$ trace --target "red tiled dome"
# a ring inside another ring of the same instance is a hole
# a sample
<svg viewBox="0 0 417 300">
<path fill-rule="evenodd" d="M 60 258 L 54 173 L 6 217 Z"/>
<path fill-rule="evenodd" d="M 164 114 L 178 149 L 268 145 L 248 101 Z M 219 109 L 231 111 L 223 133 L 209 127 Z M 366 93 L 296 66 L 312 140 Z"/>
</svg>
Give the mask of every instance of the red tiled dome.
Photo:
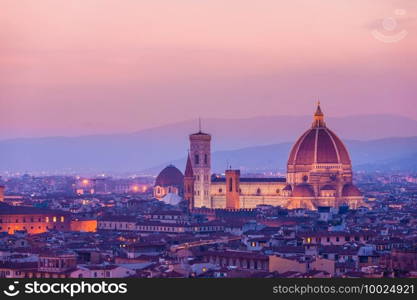
<svg viewBox="0 0 417 300">
<path fill-rule="evenodd" d="M 338 138 L 336 134 L 326 127 L 321 110 L 315 114 L 315 122 L 312 127 L 308 130 L 297 140 L 292 149 L 289 156 L 288 165 L 308 165 L 316 163 L 331 164 L 352 164 L 347 150 L 342 141 Z"/>
<path fill-rule="evenodd" d="M 181 186 L 183 185 L 184 177 L 181 171 L 174 166 L 173 165 L 169 165 L 161 171 L 157 177 L 155 182 L 155 186 Z"/>
<path fill-rule="evenodd" d="M 315 196 L 314 193 L 312 186 L 304 183 L 305 184 L 300 184 L 295 186 L 293 191 L 292 194 L 293 197 L 313 197 Z"/>
<path fill-rule="evenodd" d="M 345 184 L 342 190 L 342 196 L 345 197 L 349 197 L 362 196 L 362 194 L 358 188 L 352 184 Z"/>
</svg>

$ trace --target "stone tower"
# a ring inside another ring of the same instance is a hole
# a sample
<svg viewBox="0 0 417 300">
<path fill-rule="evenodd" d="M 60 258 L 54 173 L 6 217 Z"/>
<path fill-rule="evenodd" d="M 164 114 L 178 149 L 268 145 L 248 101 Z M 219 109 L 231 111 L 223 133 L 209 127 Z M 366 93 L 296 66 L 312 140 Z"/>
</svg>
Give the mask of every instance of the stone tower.
<svg viewBox="0 0 417 300">
<path fill-rule="evenodd" d="M 194 207 L 194 174 L 191 161 L 190 154 L 189 152 L 188 155 L 185 171 L 184 174 L 184 200 L 186 200 L 188 204 L 188 207 L 189 211 L 192 211 Z"/>
<path fill-rule="evenodd" d="M 239 209 L 240 207 L 240 189 L 239 185 L 240 181 L 240 170 L 232 170 L 228 169 L 230 170 L 226 170 L 225 174 L 226 180 L 226 208 L 229 209 Z"/>
<path fill-rule="evenodd" d="M 191 164 L 194 176 L 194 207 L 204 207 L 211 208 L 210 193 L 211 169 L 211 135 L 201 131 L 201 125 L 199 132 L 189 135 L 190 143 L 190 154 Z"/>
<path fill-rule="evenodd" d="M 4 202 L 4 198 L 5 186 L 4 186 L 0 184 L 0 202 Z"/>
</svg>

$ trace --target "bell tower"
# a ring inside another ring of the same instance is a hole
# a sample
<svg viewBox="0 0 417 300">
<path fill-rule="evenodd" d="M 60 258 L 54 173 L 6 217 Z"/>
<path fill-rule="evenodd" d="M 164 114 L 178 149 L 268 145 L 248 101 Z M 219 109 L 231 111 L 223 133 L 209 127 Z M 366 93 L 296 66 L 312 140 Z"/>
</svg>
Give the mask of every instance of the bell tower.
<svg viewBox="0 0 417 300">
<path fill-rule="evenodd" d="M 202 132 L 201 127 L 201 121 L 199 121 L 199 132 L 189 135 L 190 145 L 190 156 L 191 164 L 194 176 L 194 207 L 204 207 L 211 208 L 210 193 L 211 171 L 211 135 L 206 133 Z"/>
</svg>

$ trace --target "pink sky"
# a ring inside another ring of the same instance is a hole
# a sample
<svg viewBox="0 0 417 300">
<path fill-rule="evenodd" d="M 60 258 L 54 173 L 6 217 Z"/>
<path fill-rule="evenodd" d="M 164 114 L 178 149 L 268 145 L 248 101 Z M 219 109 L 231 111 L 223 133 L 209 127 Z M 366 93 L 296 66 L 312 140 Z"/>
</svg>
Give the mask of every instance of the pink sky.
<svg viewBox="0 0 417 300">
<path fill-rule="evenodd" d="M 186 0 L 0 0 L 0 102 L 2 106 L 0 118 L 0 138 L 58 135 L 74 135 L 132 131 L 159 125 L 199 117 L 237 118 L 264 115 L 303 115 L 312 113 L 315 101 L 319 97 L 327 114 L 334 116 L 375 113 L 390 113 L 403 115 L 417 120 L 416 100 L 417 40 L 417 2 L 413 0 L 325 0 L 321 1 L 301 0 L 284 1 L 272 0 L 212 0 L 208 1 Z M 394 43 L 383 43 L 372 36 L 373 29 L 387 36 L 394 36 L 404 30 L 408 33 L 406 37 Z M 391 31 L 383 29 L 382 22 L 385 17 L 395 17 L 398 25 Z M 397 15 L 398 8 L 402 10 L 403 15 Z"/>
</svg>

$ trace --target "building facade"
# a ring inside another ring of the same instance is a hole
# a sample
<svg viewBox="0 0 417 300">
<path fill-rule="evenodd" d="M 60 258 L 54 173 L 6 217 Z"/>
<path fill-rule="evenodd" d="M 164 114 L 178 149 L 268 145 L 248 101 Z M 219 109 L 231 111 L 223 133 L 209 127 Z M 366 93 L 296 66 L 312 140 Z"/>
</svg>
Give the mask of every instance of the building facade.
<svg viewBox="0 0 417 300">
<path fill-rule="evenodd" d="M 191 164 L 194 176 L 194 207 L 210 207 L 211 205 L 210 187 L 211 181 L 211 135 L 204 133 L 201 130 L 198 132 L 190 135 L 189 139 L 190 141 L 190 150 Z"/>
<path fill-rule="evenodd" d="M 227 170 L 224 176 L 211 176 L 211 161 L 210 146 L 211 138 L 210 134 L 200 132 L 190 135 L 190 153 L 191 165 L 194 177 L 194 194 L 192 208 L 202 208 L 243 209 L 254 208 L 258 205 L 267 205 L 280 206 L 290 209 L 303 208 L 313 210 L 320 206 L 336 207 L 344 205 L 354 208 L 365 205 L 362 194 L 352 181 L 352 166 L 349 154 L 346 147 L 336 134 L 328 128 L 324 120 L 324 116 L 319 103 L 313 118 L 312 126 L 295 142 L 290 153 L 287 166 L 287 178 L 249 178 L 241 177 L 239 170 Z"/>
<path fill-rule="evenodd" d="M 5 232 L 12 234 L 16 231 L 25 231 L 31 234 L 37 234 L 45 232 L 49 230 L 69 231 L 71 227 L 71 218 L 69 214 L 65 212 L 56 210 L 43 209 L 32 207 L 11 206 L 3 203 L 0 204 L 0 232 Z"/>
<path fill-rule="evenodd" d="M 160 172 L 156 179 L 153 191 L 153 194 L 156 199 L 161 200 L 169 194 L 173 194 L 181 197 L 183 196 L 184 178 L 183 174 L 173 165 L 169 165 Z"/>
</svg>

